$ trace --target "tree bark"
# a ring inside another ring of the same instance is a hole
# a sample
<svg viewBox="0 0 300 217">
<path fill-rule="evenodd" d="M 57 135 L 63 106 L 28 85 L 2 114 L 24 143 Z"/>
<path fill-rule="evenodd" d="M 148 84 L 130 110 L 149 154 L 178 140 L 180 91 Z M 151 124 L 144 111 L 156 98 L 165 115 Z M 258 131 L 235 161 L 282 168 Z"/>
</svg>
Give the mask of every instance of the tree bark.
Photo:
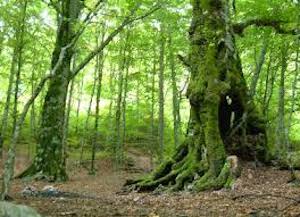
<svg viewBox="0 0 300 217">
<path fill-rule="evenodd" d="M 129 45 L 128 52 L 126 59 L 126 65 L 124 81 L 123 99 L 122 100 L 122 139 L 123 143 L 125 142 L 126 138 L 126 117 L 127 95 L 128 94 L 129 72 L 131 61 L 131 45 L 130 47 Z M 122 152 L 124 152 L 124 144 L 121 151 Z"/>
<path fill-rule="evenodd" d="M 80 111 L 81 103 L 83 92 L 83 87 L 84 77 L 83 75 L 79 82 L 79 91 L 78 95 L 79 95 L 77 99 L 77 103 L 76 116 L 75 134 L 79 133 L 78 132 L 79 115 Z"/>
<path fill-rule="evenodd" d="M 37 153 L 35 157 L 34 162 L 29 168 L 20 175 L 20 177 L 27 176 L 32 176 L 38 174 L 39 178 L 44 178 L 52 181 L 59 180 L 63 181 L 67 179 L 67 175 L 63 158 L 63 135 L 64 128 L 66 100 L 69 82 L 71 77 L 70 63 L 74 53 L 73 46 L 69 46 L 63 58 L 62 64 L 60 64 L 56 71 L 57 72 L 51 79 L 47 93 L 45 97 L 41 117 L 41 124 L 39 134 L 37 149 Z M 80 0 L 69 0 L 61 2 L 61 12 L 59 17 L 56 41 L 51 63 L 51 70 L 55 67 L 60 55 L 62 48 L 71 45 L 75 36 L 75 27 L 77 23 L 82 4 Z"/>
<path fill-rule="evenodd" d="M 169 35 L 169 39 L 170 65 L 171 75 L 172 85 L 173 105 L 173 122 L 174 136 L 174 140 L 175 146 L 176 148 L 179 144 L 180 128 L 180 97 L 179 92 L 177 86 L 177 82 L 175 64 L 174 55 L 174 51 L 172 43 L 172 37 L 170 33 Z"/>
<path fill-rule="evenodd" d="M 16 124 L 17 114 L 18 94 L 20 78 L 21 70 L 23 62 L 22 59 L 24 43 L 24 38 L 26 22 L 27 0 L 26 0 L 21 7 L 22 8 L 21 15 L 22 15 L 17 27 L 15 30 L 16 31 L 15 36 L 15 45 L 12 58 L 10 73 L 9 82 L 7 92 L 7 96 L 3 113 L 0 131 L 0 158 L 2 158 L 3 152 L 3 146 L 5 135 L 7 129 L 8 123 L 8 118 L 10 109 L 11 97 L 13 86 L 14 77 L 16 77 L 15 81 L 14 96 L 13 120 L 13 129 Z"/>
<path fill-rule="evenodd" d="M 250 94 L 252 98 L 254 97 L 256 93 L 257 85 L 261 71 L 262 68 L 265 61 L 265 55 L 266 57 L 268 43 L 267 42 L 265 38 L 265 42 L 264 40 L 263 44 L 259 58 L 258 63 L 255 59 L 255 66 L 256 64 L 255 70 L 251 83 L 250 90 Z"/>
<path fill-rule="evenodd" d="M 102 51 L 97 57 L 96 67 L 95 69 L 97 73 L 97 84 L 96 103 L 96 110 L 94 126 L 94 132 L 92 144 L 92 148 L 91 165 L 90 174 L 95 174 L 95 165 L 94 165 L 96 153 L 97 144 L 99 139 L 99 131 L 100 111 L 100 105 L 102 86 L 103 71 L 104 63 L 104 56 Z M 105 35 L 105 26 L 103 26 L 102 31 L 103 31 L 101 40 L 101 44 L 103 42 Z M 98 35 L 96 39 L 97 41 L 97 46 L 99 43 L 99 39 Z"/>
<path fill-rule="evenodd" d="M 287 52 L 288 48 L 285 44 L 282 48 L 282 50 L 281 55 L 282 53 L 281 62 L 281 68 L 280 79 L 278 101 L 278 120 L 276 132 L 276 157 L 280 159 L 281 159 L 286 147 L 287 137 L 285 123 L 285 74 L 287 67 Z"/>
<path fill-rule="evenodd" d="M 156 92 L 156 73 L 157 75 L 156 69 L 157 65 L 156 56 L 156 46 L 154 45 L 153 51 L 154 55 L 153 62 L 153 67 L 151 75 L 151 112 L 150 116 L 151 122 L 151 138 L 150 142 L 151 146 L 149 147 L 151 158 L 151 169 L 153 166 L 153 160 L 155 155 L 155 151 L 157 146 L 157 134 L 155 131 L 155 103 L 156 96 L 155 98 Z"/>
<path fill-rule="evenodd" d="M 108 144 L 113 150 L 114 148 L 113 144 L 112 146 L 113 134 L 113 114 L 113 106 L 115 99 L 114 101 L 115 89 L 115 82 L 114 84 L 115 76 L 115 69 L 113 64 L 110 65 L 110 69 L 109 84 L 109 89 L 111 94 L 110 95 L 110 99 L 108 115 L 109 120 L 108 133 L 106 137 L 106 144 Z"/>
<path fill-rule="evenodd" d="M 165 35 L 164 25 L 162 22 L 160 26 L 161 27 L 160 34 L 160 42 L 159 71 L 159 117 L 158 134 L 159 154 L 159 161 L 162 162 L 164 157 L 164 108 L 164 83 L 165 63 L 165 44 L 166 40 Z"/>
<path fill-rule="evenodd" d="M 191 46 L 188 61 L 191 73 L 191 77 L 187 93 L 191 108 L 191 117 L 188 134 L 184 142 L 179 146 L 171 159 L 164 162 L 148 177 L 126 183 L 127 188 L 142 191 L 150 191 L 162 186 L 171 191 L 187 188 L 199 191 L 210 189 L 218 189 L 231 186 L 240 173 L 236 168 L 237 157 L 225 157 L 233 153 L 244 159 L 254 159 L 255 154 L 261 162 L 265 160 L 265 127 L 264 122 L 257 112 L 251 98 L 244 79 L 240 59 L 235 44 L 235 40 L 230 19 L 228 0 L 193 0 L 192 4 L 193 8 L 193 18 L 189 32 Z M 240 128 L 242 117 L 246 113 L 247 124 L 246 135 L 248 139 L 246 146 L 242 146 L 241 139 L 242 135 Z M 235 115 L 234 121 L 230 118 L 233 111 Z"/>
<path fill-rule="evenodd" d="M 13 134 L 10 143 L 10 145 L 8 153 L 8 158 L 5 163 L 3 179 L 2 186 L 1 196 L 0 200 L 4 200 L 8 198 L 8 194 L 10 190 L 11 184 L 11 182 L 14 176 L 14 171 L 16 152 L 16 148 L 19 136 L 20 133 L 27 114 L 30 107 L 42 90 L 45 84 L 51 77 L 51 75 L 48 75 L 43 78 L 37 86 L 32 95 L 30 99 L 28 100 L 23 108 L 22 112 L 13 130 Z M 62 62 L 60 61 L 57 63 L 59 64 Z M 54 72 L 56 71 L 55 69 Z"/>
<path fill-rule="evenodd" d="M 130 41 L 129 43 L 130 32 L 128 31 L 125 38 L 123 50 L 120 50 L 121 59 L 119 71 L 118 76 L 118 91 L 116 105 L 115 127 L 116 137 L 116 143 L 114 147 L 114 151 L 115 157 L 116 168 L 119 169 L 123 162 L 123 139 L 121 130 L 122 128 L 121 124 L 122 112 L 122 103 L 124 88 L 124 76 L 123 74 L 126 68 L 127 57 L 127 53 L 129 46 Z"/>
<path fill-rule="evenodd" d="M 88 136 L 88 134 L 86 130 L 89 129 L 89 122 L 91 115 L 92 106 L 93 100 L 95 94 L 97 79 L 97 70 L 95 70 L 94 73 L 94 79 L 92 88 L 92 92 L 91 92 L 89 104 L 86 116 L 85 125 L 84 123 L 84 128 L 82 130 L 84 131 L 81 136 L 82 136 L 81 141 L 81 147 L 80 160 L 80 164 L 82 164 L 83 160 L 83 156 L 85 144 Z"/>
</svg>

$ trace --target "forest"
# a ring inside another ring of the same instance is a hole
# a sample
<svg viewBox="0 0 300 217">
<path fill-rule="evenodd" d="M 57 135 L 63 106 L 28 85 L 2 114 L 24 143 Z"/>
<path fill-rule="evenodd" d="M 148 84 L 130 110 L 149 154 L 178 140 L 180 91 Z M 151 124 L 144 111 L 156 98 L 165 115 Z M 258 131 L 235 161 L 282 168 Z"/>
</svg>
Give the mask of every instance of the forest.
<svg viewBox="0 0 300 217">
<path fill-rule="evenodd" d="M 134 216 L 157 217 L 238 216 L 261 217 L 300 216 L 300 0 L 161 0 L 0 0 L 0 213 L 0 217 L 45 217 L 74 216 L 83 217 Z"/>
</svg>

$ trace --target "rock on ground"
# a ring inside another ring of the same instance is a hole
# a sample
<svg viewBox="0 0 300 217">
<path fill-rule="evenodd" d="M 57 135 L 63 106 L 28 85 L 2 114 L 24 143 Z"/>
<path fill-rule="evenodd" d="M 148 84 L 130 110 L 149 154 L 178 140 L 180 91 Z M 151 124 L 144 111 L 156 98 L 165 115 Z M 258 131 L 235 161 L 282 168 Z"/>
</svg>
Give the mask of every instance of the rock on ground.
<svg viewBox="0 0 300 217">
<path fill-rule="evenodd" d="M 6 202 L 0 202 L 0 217 L 41 217 L 35 210 L 29 207 L 22 205 L 17 205 L 12 203 Z"/>
</svg>

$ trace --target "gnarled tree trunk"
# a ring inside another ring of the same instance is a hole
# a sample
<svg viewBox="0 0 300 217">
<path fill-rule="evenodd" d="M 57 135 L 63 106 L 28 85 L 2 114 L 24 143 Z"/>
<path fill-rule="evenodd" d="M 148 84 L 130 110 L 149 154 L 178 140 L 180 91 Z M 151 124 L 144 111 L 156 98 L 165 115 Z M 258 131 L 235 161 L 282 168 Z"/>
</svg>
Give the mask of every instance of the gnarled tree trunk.
<svg viewBox="0 0 300 217">
<path fill-rule="evenodd" d="M 179 146 L 171 159 L 167 160 L 148 177 L 133 181 L 128 181 L 127 186 L 131 189 L 136 189 L 140 191 L 151 191 L 161 185 L 170 190 L 178 190 L 189 187 L 197 191 L 209 189 L 217 189 L 232 185 L 235 179 L 239 174 L 235 167 L 236 158 L 226 158 L 226 156 L 234 154 L 246 159 L 257 158 L 264 162 L 265 155 L 264 140 L 265 134 L 264 123 L 259 116 L 251 100 L 242 71 L 240 59 L 236 49 L 234 36 L 230 22 L 229 6 L 227 0 L 193 0 L 193 18 L 189 32 L 191 47 L 187 61 L 190 68 L 191 78 L 187 93 L 191 108 L 191 117 L 188 133 L 184 143 Z M 248 138 L 243 139 L 243 135 Z M 246 145 L 242 141 L 247 141 Z"/>
</svg>

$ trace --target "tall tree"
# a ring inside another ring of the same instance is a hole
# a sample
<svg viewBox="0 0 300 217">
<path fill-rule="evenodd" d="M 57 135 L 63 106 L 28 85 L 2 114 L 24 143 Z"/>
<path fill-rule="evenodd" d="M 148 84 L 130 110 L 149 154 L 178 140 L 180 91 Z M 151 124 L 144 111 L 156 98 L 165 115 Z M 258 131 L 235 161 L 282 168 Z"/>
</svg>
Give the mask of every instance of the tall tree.
<svg viewBox="0 0 300 217">
<path fill-rule="evenodd" d="M 165 125 L 164 120 L 164 102 L 165 104 L 164 96 L 165 92 L 164 91 L 164 83 L 165 63 L 165 47 L 166 39 L 165 32 L 165 28 L 163 23 L 161 23 L 160 26 L 160 45 L 159 64 L 159 125 L 158 134 L 159 154 L 159 161 L 163 161 L 164 145 L 164 129 Z"/>
<path fill-rule="evenodd" d="M 67 175 L 64 167 L 63 152 L 63 142 L 65 114 L 66 101 L 68 86 L 70 79 L 70 73 L 71 71 L 70 64 L 74 54 L 74 50 L 72 46 L 73 41 L 76 36 L 76 26 L 78 26 L 78 20 L 80 12 L 83 6 L 82 2 L 78 0 L 68 0 L 59 2 L 58 19 L 58 26 L 55 46 L 52 57 L 51 64 L 51 68 L 53 69 L 58 61 L 59 60 L 62 48 L 69 47 L 63 57 L 63 63 L 58 67 L 57 72 L 50 82 L 48 90 L 44 100 L 44 102 L 41 119 L 41 124 L 39 134 L 37 150 L 37 154 L 33 163 L 30 168 L 20 175 L 23 176 L 34 174 L 41 172 L 50 180 L 67 180 Z"/>
<path fill-rule="evenodd" d="M 172 36 L 173 35 L 169 34 L 169 56 L 171 75 L 172 86 L 173 110 L 173 120 L 174 136 L 174 140 L 175 146 L 176 148 L 179 144 L 180 128 L 180 103 L 180 97 L 179 92 L 177 86 L 177 79 L 175 66 L 174 49 L 172 43 Z"/>
<path fill-rule="evenodd" d="M 96 153 L 97 144 L 99 139 L 99 131 L 100 111 L 100 104 L 102 88 L 103 69 L 104 67 L 104 56 L 103 52 L 100 52 L 97 57 L 96 62 L 96 66 L 95 71 L 97 72 L 96 101 L 96 112 L 95 117 L 93 138 L 92 145 L 91 167 L 90 172 L 91 174 L 95 174 L 95 166 L 94 164 Z M 101 43 L 103 42 L 105 35 L 105 24 L 103 24 L 101 30 L 102 28 L 102 37 L 99 33 L 100 37 Z M 97 46 L 99 43 L 99 36 L 96 37 L 97 42 Z"/>
<path fill-rule="evenodd" d="M 125 79 L 123 74 L 126 69 L 127 65 L 127 53 L 129 49 L 129 45 L 130 41 L 129 42 L 130 36 L 130 32 L 131 31 L 127 30 L 124 42 L 124 46 L 120 51 L 121 60 L 120 61 L 118 76 L 118 93 L 117 95 L 115 121 L 116 143 L 114 148 L 115 156 L 115 162 L 118 169 L 122 164 L 123 160 L 123 137 L 121 121 L 122 117 L 122 102 L 124 91 L 124 83 Z"/>
<path fill-rule="evenodd" d="M 21 71 L 23 62 L 22 57 L 23 56 L 24 38 L 26 24 L 27 0 L 26 0 L 21 3 L 20 20 L 16 22 L 19 23 L 18 24 L 15 30 L 15 39 L 12 58 L 11 66 L 6 99 L 5 106 L 2 117 L 0 129 L 0 158 L 2 158 L 3 147 L 4 139 L 5 135 L 4 135 L 7 130 L 9 111 L 10 113 L 11 96 L 13 92 L 13 86 L 14 78 L 15 76 L 14 101 L 14 107 L 13 111 L 14 117 L 14 122 L 13 124 L 15 128 L 17 116 L 18 96 Z"/>
<path fill-rule="evenodd" d="M 57 64 L 58 60 L 63 59 L 62 64 L 59 64 L 55 74 L 51 78 L 50 84 L 45 97 L 41 117 L 41 126 L 39 132 L 38 146 L 34 161 L 31 166 L 18 176 L 19 178 L 39 174 L 39 176 L 53 181 L 64 180 L 68 179 L 63 158 L 63 130 L 65 115 L 66 98 L 69 82 L 74 79 L 83 68 L 95 57 L 106 48 L 109 43 L 127 26 L 150 15 L 160 8 L 156 5 L 145 13 L 139 16 L 134 16 L 139 7 L 134 7 L 118 26 L 109 34 L 101 44 L 87 54 L 87 55 L 77 66 L 74 70 L 70 71 L 70 63 L 74 53 L 74 47 L 87 26 L 95 16 L 97 11 L 101 8 L 103 1 L 101 0 L 96 1 L 95 7 L 89 11 L 83 19 L 79 19 L 79 15 L 82 9 L 85 5 L 83 0 L 62 0 L 55 2 L 51 1 L 51 5 L 57 10 L 58 24 L 55 47 L 52 57 L 51 66 L 52 70 Z"/>
<path fill-rule="evenodd" d="M 177 149 L 171 160 L 167 160 L 152 173 L 149 177 L 133 181 L 128 181 L 127 186 L 142 191 L 152 190 L 162 185 L 172 190 L 183 189 L 189 182 L 194 190 L 199 191 L 207 189 L 218 189 L 224 186 L 231 186 L 239 173 L 231 167 L 237 159 L 233 157 L 226 159 L 226 153 L 233 153 L 243 157 L 253 158 L 255 152 L 261 161 L 265 161 L 265 126 L 252 101 L 243 75 L 240 58 L 236 49 L 234 31 L 241 33 L 247 26 L 252 25 L 243 23 L 237 26 L 232 25 L 230 18 L 230 6 L 228 1 L 222 0 L 192 0 L 193 16 L 189 32 L 191 48 L 188 57 L 183 59 L 190 69 L 191 77 L 187 93 L 191 108 L 191 118 L 188 128 L 188 134 L 185 140 Z M 247 114 L 247 123 L 246 136 L 255 138 L 256 143 L 245 146 L 241 146 L 241 131 L 237 130 L 230 140 L 226 138 L 233 129 L 241 126 L 242 115 Z M 235 118 L 231 124 L 231 113 L 235 112 Z"/>
<path fill-rule="evenodd" d="M 279 89 L 278 102 L 278 122 L 276 132 L 276 144 L 277 158 L 281 158 L 280 154 L 281 155 L 286 147 L 287 137 L 285 123 L 285 80 L 287 65 L 287 53 L 288 47 L 287 45 L 283 45 L 281 49 L 282 50 L 281 55 L 281 68 Z"/>
</svg>

